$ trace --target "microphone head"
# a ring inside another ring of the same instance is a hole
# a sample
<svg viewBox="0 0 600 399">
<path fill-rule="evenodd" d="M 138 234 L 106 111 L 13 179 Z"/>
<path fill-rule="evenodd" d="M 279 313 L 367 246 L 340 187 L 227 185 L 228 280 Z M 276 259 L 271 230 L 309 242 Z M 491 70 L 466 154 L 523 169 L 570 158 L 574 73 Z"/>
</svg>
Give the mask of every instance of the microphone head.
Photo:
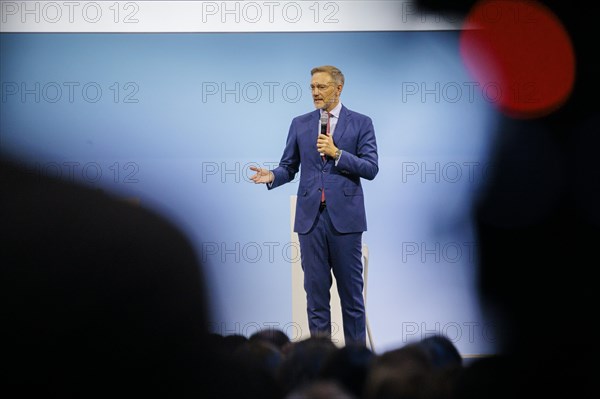
<svg viewBox="0 0 600 399">
<path fill-rule="evenodd" d="M 323 111 L 322 113 L 321 111 L 321 116 L 320 121 L 321 125 L 327 125 L 329 117 L 329 113 L 325 111 Z"/>
</svg>

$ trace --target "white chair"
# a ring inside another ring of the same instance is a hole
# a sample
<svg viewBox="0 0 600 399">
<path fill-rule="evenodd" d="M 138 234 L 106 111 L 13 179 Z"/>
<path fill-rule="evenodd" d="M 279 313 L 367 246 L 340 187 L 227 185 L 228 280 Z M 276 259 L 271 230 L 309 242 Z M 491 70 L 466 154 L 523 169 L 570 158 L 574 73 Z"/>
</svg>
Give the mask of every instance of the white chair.
<svg viewBox="0 0 600 399">
<path fill-rule="evenodd" d="M 366 312 L 367 304 L 367 297 L 368 275 L 369 250 L 367 245 L 363 243 L 362 248 L 363 272 L 363 278 L 364 284 L 363 291 L 365 310 L 366 331 L 367 335 L 367 342 L 369 349 L 373 352 L 375 352 L 373 338 L 368 318 L 368 313 Z"/>
</svg>

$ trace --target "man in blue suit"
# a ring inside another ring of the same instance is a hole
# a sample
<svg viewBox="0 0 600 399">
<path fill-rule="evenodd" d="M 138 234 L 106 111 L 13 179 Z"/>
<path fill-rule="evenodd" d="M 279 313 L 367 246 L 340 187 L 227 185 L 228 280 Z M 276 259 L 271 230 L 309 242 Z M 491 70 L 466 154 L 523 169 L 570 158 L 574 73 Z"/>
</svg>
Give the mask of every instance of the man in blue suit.
<svg viewBox="0 0 600 399">
<path fill-rule="evenodd" d="M 331 335 L 330 290 L 332 283 L 331 270 L 335 276 L 341 303 L 345 343 L 366 344 L 366 323 L 363 292 L 362 263 L 362 233 L 367 230 L 366 217 L 361 178 L 373 180 L 378 172 L 378 154 L 373 124 L 369 117 L 350 110 L 341 104 L 340 97 L 344 84 L 344 74 L 335 66 L 322 66 L 311 69 L 311 91 L 316 110 L 293 119 L 289 131 L 285 148 L 279 166 L 272 170 L 254 167 L 249 168 L 256 172 L 251 178 L 255 183 L 264 183 L 271 189 L 292 181 L 301 166 L 294 230 L 298 233 L 307 302 L 308 321 L 311 335 L 322 334 Z M 327 133 L 322 135 L 321 125 L 327 125 Z"/>
</svg>

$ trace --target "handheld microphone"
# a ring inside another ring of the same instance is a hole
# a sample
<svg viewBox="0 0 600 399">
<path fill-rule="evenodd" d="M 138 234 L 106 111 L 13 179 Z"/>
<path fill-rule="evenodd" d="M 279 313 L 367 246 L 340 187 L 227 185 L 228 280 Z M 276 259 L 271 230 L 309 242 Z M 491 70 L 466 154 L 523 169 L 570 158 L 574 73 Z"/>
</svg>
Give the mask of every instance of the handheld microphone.
<svg viewBox="0 0 600 399">
<path fill-rule="evenodd" d="M 327 112 L 322 112 L 321 115 L 320 122 L 321 130 L 321 134 L 326 135 L 327 135 L 327 128 L 329 117 L 329 113 Z M 323 153 L 320 153 L 321 157 L 325 157 Z"/>
</svg>

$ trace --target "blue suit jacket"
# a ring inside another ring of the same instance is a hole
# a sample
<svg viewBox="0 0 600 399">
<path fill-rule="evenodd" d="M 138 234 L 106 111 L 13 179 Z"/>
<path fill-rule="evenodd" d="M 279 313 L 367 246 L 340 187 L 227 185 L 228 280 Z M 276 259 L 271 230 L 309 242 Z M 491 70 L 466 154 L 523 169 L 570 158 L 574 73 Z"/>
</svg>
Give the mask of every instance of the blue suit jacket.
<svg viewBox="0 0 600 399">
<path fill-rule="evenodd" d="M 275 179 L 267 188 L 272 189 L 293 180 L 301 165 L 300 181 L 298 189 L 294 231 L 298 233 L 307 233 L 315 221 L 319 208 L 322 186 L 325 190 L 328 213 L 336 230 L 342 233 L 362 232 L 367 230 L 367 226 L 361 178 L 372 180 L 378 173 L 378 158 L 376 140 L 372 122 L 369 117 L 350 110 L 343 106 L 333 136 L 334 143 L 343 153 L 337 166 L 332 158 L 327 157 L 327 161 L 323 162 L 316 146 L 319 129 L 320 110 L 316 110 L 293 119 L 289 131 L 286 144 L 279 166 L 273 170 Z"/>
</svg>

